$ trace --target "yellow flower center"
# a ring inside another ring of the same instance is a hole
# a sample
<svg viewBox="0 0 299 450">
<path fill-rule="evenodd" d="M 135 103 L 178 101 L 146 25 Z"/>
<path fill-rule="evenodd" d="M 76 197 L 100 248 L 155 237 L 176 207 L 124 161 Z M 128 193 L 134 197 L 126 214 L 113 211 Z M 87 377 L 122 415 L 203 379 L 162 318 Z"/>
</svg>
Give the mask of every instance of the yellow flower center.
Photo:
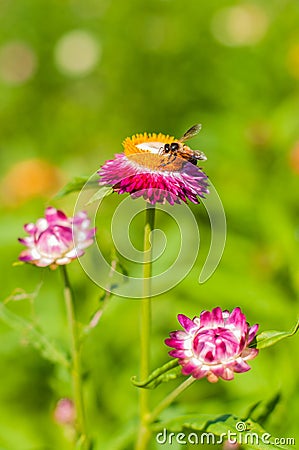
<svg viewBox="0 0 299 450">
<path fill-rule="evenodd" d="M 180 171 L 186 161 L 182 158 L 178 157 L 174 157 L 171 153 L 163 153 L 164 144 L 170 144 L 174 142 L 180 142 L 172 136 L 161 134 L 152 133 L 152 134 L 143 133 L 134 135 L 131 138 L 127 137 L 123 142 L 124 152 L 127 158 L 150 170 L 158 171 L 173 172 Z"/>
</svg>

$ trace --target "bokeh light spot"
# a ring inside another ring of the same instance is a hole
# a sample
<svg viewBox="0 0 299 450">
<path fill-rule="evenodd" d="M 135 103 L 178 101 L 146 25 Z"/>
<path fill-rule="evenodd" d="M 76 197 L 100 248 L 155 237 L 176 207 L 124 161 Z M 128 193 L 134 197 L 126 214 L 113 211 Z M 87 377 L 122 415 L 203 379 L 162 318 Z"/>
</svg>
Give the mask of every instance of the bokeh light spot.
<svg viewBox="0 0 299 450">
<path fill-rule="evenodd" d="M 55 50 L 55 61 L 59 70 L 63 73 L 70 76 L 80 76 L 88 74 L 93 70 L 99 59 L 100 55 L 100 47 L 98 42 L 91 33 L 81 30 L 75 30 L 66 34 L 57 42 Z"/>
<path fill-rule="evenodd" d="M 287 65 L 289 73 L 296 79 L 299 79 L 299 43 L 297 42 L 291 46 L 287 54 Z"/>
<path fill-rule="evenodd" d="M 1 199 L 3 204 L 12 206 L 16 206 L 30 199 L 38 197 L 48 197 L 54 194 L 60 188 L 64 178 L 61 172 L 57 167 L 42 159 L 31 159 L 27 160 L 21 161 L 13 165 L 3 178 L 0 188 Z"/>
<path fill-rule="evenodd" d="M 73 11 L 79 16 L 84 18 L 88 18 L 92 17 L 93 18 L 102 16 L 106 11 L 111 2 L 111 0 L 84 0 L 84 2 L 81 1 L 83 0 L 70 0 L 70 4 Z"/>
<path fill-rule="evenodd" d="M 211 26 L 214 37 L 221 43 L 228 46 L 234 46 L 253 45 L 257 43 L 262 39 L 266 32 L 268 27 L 269 19 L 265 11 L 256 5 L 250 5 L 246 5 L 231 7 L 222 9 L 215 14 Z"/>
<path fill-rule="evenodd" d="M 22 84 L 29 80 L 35 73 L 37 65 L 37 58 L 35 53 L 31 47 L 27 43 L 14 41 L 12 41 L 3 45 L 0 49 L 0 77 L 6 84 L 17 85 Z"/>
<path fill-rule="evenodd" d="M 297 141 L 292 149 L 290 153 L 289 162 L 290 165 L 294 173 L 297 173 L 295 174 L 299 175 L 299 141 Z"/>
</svg>

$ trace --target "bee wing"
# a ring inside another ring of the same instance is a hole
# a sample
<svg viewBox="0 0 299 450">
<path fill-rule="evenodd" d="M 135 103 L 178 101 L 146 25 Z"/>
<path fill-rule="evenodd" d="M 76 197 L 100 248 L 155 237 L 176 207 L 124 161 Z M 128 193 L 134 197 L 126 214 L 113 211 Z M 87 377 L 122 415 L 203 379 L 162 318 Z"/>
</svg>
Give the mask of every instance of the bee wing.
<svg viewBox="0 0 299 450">
<path fill-rule="evenodd" d="M 200 124 L 196 124 L 186 131 L 183 136 L 179 139 L 179 141 L 184 142 L 190 139 L 197 134 L 198 134 L 202 127 L 202 125 Z"/>
<path fill-rule="evenodd" d="M 195 150 L 193 151 L 194 153 L 194 157 L 198 160 L 203 160 L 203 161 L 207 160 L 207 158 L 205 154 L 203 154 L 205 153 L 199 150 Z"/>
</svg>

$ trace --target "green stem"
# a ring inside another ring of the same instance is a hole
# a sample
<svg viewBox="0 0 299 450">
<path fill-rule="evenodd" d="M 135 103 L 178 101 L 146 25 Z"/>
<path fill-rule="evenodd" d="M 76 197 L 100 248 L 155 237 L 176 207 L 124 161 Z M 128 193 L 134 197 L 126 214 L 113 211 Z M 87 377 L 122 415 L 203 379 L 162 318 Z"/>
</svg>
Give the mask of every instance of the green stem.
<svg viewBox="0 0 299 450">
<path fill-rule="evenodd" d="M 197 380 L 194 377 L 190 376 L 189 378 L 182 383 L 166 397 L 162 400 L 162 401 L 152 412 L 148 417 L 148 423 L 152 423 L 159 415 L 162 411 L 168 407 L 175 399 L 178 396 L 194 382 Z"/>
<path fill-rule="evenodd" d="M 145 380 L 149 374 L 150 348 L 150 335 L 151 313 L 151 287 L 152 265 L 152 242 L 150 242 L 150 235 L 154 228 L 155 214 L 155 207 L 151 205 L 147 204 L 146 211 L 146 215 L 144 231 L 144 253 L 143 276 L 143 297 L 141 303 L 141 346 L 140 369 L 140 379 Z M 147 389 L 140 389 L 140 427 L 136 446 L 136 450 L 144 450 L 147 448 L 150 437 L 150 432 L 147 425 L 147 421 L 149 413 L 149 393 Z"/>
<path fill-rule="evenodd" d="M 63 276 L 64 286 L 64 295 L 70 335 L 71 355 L 72 364 L 71 365 L 71 371 L 73 390 L 74 401 L 76 413 L 76 449 L 81 450 L 87 450 L 90 448 L 87 436 L 86 429 L 83 398 L 80 355 L 80 348 L 78 338 L 73 302 L 72 293 L 66 266 L 62 264 L 61 268 Z"/>
</svg>

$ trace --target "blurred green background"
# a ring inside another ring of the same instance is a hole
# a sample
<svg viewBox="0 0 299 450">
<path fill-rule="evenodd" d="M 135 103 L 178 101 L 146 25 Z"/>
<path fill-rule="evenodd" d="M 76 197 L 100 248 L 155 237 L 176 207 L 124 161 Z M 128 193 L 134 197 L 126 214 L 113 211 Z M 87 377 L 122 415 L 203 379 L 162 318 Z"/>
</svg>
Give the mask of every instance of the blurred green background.
<svg viewBox="0 0 299 450">
<path fill-rule="evenodd" d="M 47 336 L 67 348 L 68 338 L 59 271 L 41 270 L 29 265 L 12 267 L 22 248 L 16 239 L 24 235 L 23 224 L 42 216 L 46 205 L 52 204 L 72 214 L 77 194 L 56 201 L 51 198 L 73 176 L 93 174 L 106 159 L 121 151 L 121 140 L 137 132 L 163 132 L 178 136 L 196 122 L 203 123 L 203 130 L 192 142 L 192 147 L 203 150 L 208 157 L 204 169 L 217 189 L 226 210 L 228 230 L 226 249 L 216 273 L 203 285 L 198 284 L 198 276 L 207 252 L 210 238 L 209 223 L 203 206 L 190 205 L 201 231 L 201 250 L 194 269 L 177 287 L 155 299 L 153 307 L 152 369 L 168 360 L 167 349 L 163 342 L 170 331 L 179 328 L 176 317 L 179 312 L 192 316 L 218 305 L 230 309 L 240 305 L 251 324 L 259 322 L 261 330 L 291 328 L 297 318 L 299 278 L 298 250 L 299 228 L 298 178 L 299 174 L 299 4 L 297 0 L 247 1 L 151 0 L 147 2 L 112 0 L 0 0 L 0 135 L 2 176 L 0 184 L 1 206 L 1 256 L 2 298 L 6 300 L 17 287 L 31 294 L 44 280 L 33 306 L 28 299 L 8 302 L 10 310 L 21 317 L 36 319 Z M 59 398 L 71 396 L 67 374 L 45 359 L 30 345 L 23 333 L 1 323 L 0 447 L 6 450 L 69 449 L 68 433 L 53 420 L 53 411 Z M 109 444 L 111 437 L 122 433 L 136 417 L 138 395 L 129 378 L 138 372 L 139 334 L 139 301 L 112 298 L 98 326 L 88 335 L 83 351 L 88 422 L 99 449 L 117 450 L 117 443 Z M 279 391 L 282 399 L 264 427 L 274 436 L 299 438 L 298 340 L 296 336 L 262 352 L 251 364 L 252 370 L 236 377 L 234 381 L 213 385 L 204 380 L 198 382 L 182 395 L 169 414 L 189 412 L 246 414 L 250 406 L 260 400 L 268 400 Z M 85 324 L 97 306 L 103 291 L 88 279 L 77 261 L 68 268 L 76 293 L 76 306 L 79 320 Z M 98 241 L 108 259 L 110 255 L 110 218 L 121 199 L 115 193 L 104 205 L 98 228 Z M 176 232 L 167 218 L 159 215 L 158 225 L 166 232 L 170 242 L 177 242 Z M 136 246 L 141 249 L 143 219 L 139 217 L 132 232 Z M 153 403 L 162 398 L 178 381 L 153 391 Z"/>
</svg>

